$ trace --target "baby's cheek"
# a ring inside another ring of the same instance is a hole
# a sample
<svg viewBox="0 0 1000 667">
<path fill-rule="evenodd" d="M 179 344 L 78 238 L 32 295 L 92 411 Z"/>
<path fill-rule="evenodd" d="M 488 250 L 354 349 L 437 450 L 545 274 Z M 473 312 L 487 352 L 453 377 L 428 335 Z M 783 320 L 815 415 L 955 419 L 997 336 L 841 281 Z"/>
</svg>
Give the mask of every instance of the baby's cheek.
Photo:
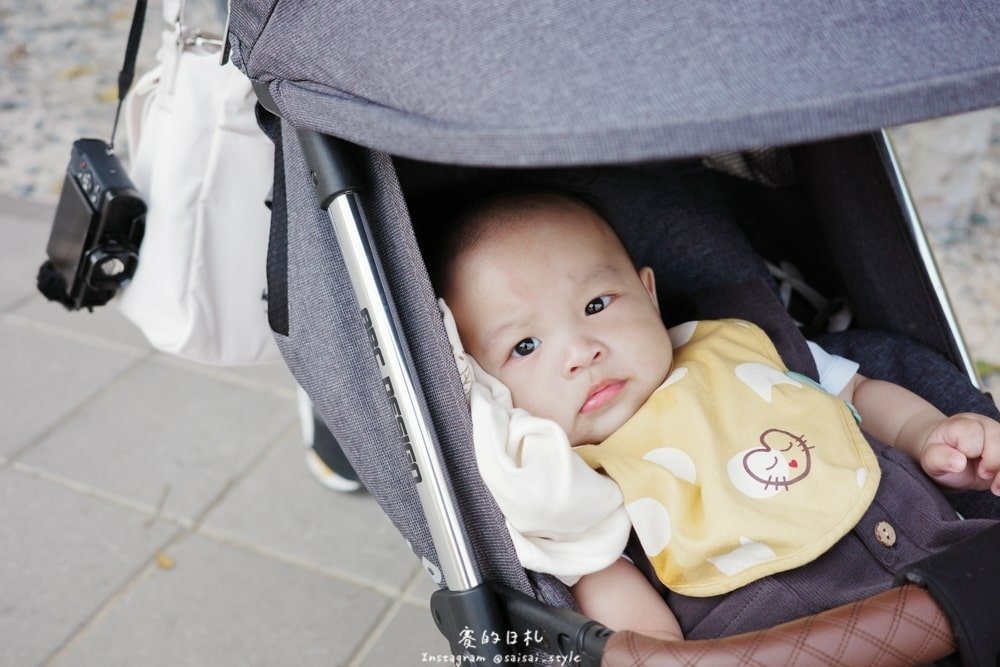
<svg viewBox="0 0 1000 667">
<path fill-rule="evenodd" d="M 518 381 L 518 379 L 510 376 L 498 375 L 498 379 L 507 387 L 511 394 L 512 403 L 515 408 L 520 408 L 532 412 L 532 398 L 529 389 L 530 385 L 526 383 Z"/>
<path fill-rule="evenodd" d="M 537 392 L 533 391 L 530 384 L 516 384 L 508 386 L 511 390 L 514 407 L 521 408 L 526 410 L 537 416 L 542 416 L 540 413 L 543 407 L 539 402 Z"/>
<path fill-rule="evenodd" d="M 515 386 L 507 385 L 511 391 L 514 407 L 523 409 L 535 416 L 553 420 L 560 422 L 553 396 L 557 392 L 552 388 L 546 388 L 538 383 L 528 381 L 528 382 L 515 383 Z"/>
</svg>

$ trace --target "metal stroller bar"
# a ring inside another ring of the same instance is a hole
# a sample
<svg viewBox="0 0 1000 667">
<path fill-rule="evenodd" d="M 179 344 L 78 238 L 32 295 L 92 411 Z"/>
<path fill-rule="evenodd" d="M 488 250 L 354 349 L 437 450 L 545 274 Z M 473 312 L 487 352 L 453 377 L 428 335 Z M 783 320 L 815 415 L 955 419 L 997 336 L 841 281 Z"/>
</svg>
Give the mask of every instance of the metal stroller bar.
<svg viewBox="0 0 1000 667">
<path fill-rule="evenodd" d="M 412 367 L 406 358 L 399 327 L 389 307 L 388 288 L 374 252 L 358 193 L 360 183 L 353 170 L 354 147 L 341 140 L 309 130 L 296 130 L 322 206 L 328 212 L 358 302 L 372 352 L 378 364 L 386 394 L 394 412 L 402 445 L 410 464 L 410 469 L 435 546 L 442 571 L 451 590 L 468 590 L 481 583 L 467 540 L 462 529 L 437 450 L 437 444 L 429 418 L 418 398 Z"/>
<path fill-rule="evenodd" d="M 930 246 L 924 229 L 906 183 L 900 164 L 888 132 L 883 129 L 875 135 L 877 146 L 892 178 L 890 179 L 916 250 L 925 268 L 926 272 L 941 308 L 962 364 L 962 369 L 976 388 L 982 390 L 982 384 L 970 355 Z"/>
</svg>

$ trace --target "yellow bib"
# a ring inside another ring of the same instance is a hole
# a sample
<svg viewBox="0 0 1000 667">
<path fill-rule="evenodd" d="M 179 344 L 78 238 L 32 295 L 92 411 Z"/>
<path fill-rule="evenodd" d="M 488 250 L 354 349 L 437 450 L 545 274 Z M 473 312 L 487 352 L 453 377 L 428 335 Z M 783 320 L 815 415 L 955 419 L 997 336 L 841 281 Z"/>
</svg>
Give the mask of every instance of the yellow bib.
<svg viewBox="0 0 1000 667">
<path fill-rule="evenodd" d="M 701 597 L 725 593 L 771 574 L 797 567 L 818 558 L 855 525 L 873 500 L 881 474 L 876 460 L 847 405 L 802 376 L 788 372 L 769 338 L 753 324 L 736 320 L 690 322 L 670 330 L 674 357 L 672 372 L 637 413 L 603 443 L 574 449 L 593 468 L 602 470 L 620 485 L 633 526 L 663 585 L 682 594 Z"/>
</svg>

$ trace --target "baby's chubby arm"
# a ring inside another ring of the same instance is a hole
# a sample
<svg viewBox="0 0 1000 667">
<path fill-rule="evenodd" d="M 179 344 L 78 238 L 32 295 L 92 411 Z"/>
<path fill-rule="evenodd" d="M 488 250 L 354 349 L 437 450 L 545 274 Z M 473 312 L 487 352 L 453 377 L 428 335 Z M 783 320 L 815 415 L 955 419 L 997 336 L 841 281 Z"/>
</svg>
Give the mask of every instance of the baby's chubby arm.
<svg viewBox="0 0 1000 667">
<path fill-rule="evenodd" d="M 896 384 L 867 378 L 857 373 L 840 394 L 840 398 L 853 404 L 862 418 L 863 428 L 881 441 L 906 453 L 921 465 L 926 474 L 941 486 L 955 490 L 978 489 L 992 489 L 993 494 L 1000 495 L 1000 423 L 979 414 L 962 413 L 947 417 L 924 399 Z"/>
<path fill-rule="evenodd" d="M 615 563 L 600 571 L 583 576 L 572 588 L 572 592 L 583 614 L 614 630 L 628 630 L 656 638 L 674 641 L 683 639 L 680 627 L 673 613 L 658 593 L 631 562 L 624 558 L 619 558 Z"/>
</svg>

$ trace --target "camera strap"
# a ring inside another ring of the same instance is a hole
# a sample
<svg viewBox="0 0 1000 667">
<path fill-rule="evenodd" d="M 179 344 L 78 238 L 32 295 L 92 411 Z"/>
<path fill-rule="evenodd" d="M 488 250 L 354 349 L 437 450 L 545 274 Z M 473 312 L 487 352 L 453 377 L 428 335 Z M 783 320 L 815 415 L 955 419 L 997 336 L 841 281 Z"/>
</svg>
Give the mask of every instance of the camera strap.
<svg viewBox="0 0 1000 667">
<path fill-rule="evenodd" d="M 124 99 L 134 79 L 136 61 L 146 14 L 147 0 L 137 0 L 136 7 L 129 34 L 123 65 L 118 77 L 118 101 L 109 146 L 109 151 L 113 151 L 114 145 L 114 140 Z"/>
</svg>

